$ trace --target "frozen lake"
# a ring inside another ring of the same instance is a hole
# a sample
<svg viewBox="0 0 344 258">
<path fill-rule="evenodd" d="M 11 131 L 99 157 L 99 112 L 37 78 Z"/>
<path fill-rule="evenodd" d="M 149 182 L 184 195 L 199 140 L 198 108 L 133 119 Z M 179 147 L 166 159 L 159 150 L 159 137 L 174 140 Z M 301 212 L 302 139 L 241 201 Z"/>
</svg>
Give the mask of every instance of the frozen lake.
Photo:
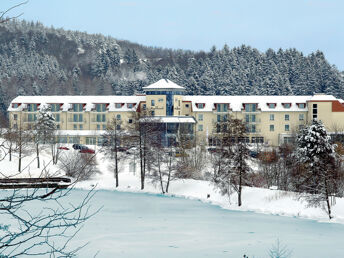
<svg viewBox="0 0 344 258">
<path fill-rule="evenodd" d="M 242 257 L 244 253 L 250 257 L 260 258 L 267 257 L 268 250 L 278 239 L 292 251 L 292 258 L 342 257 L 344 253 L 344 225 L 318 222 L 310 220 L 227 210 L 195 200 L 168 197 L 159 195 L 127 193 L 112 191 L 98 191 L 92 202 L 94 208 L 104 205 L 100 213 L 89 220 L 73 242 L 79 244 L 86 242 L 91 242 L 80 253 L 80 257 L 92 257 L 99 250 L 97 257 L 210 257 Z M 81 198 L 85 192 L 81 190 L 74 190 L 73 199 Z"/>
</svg>

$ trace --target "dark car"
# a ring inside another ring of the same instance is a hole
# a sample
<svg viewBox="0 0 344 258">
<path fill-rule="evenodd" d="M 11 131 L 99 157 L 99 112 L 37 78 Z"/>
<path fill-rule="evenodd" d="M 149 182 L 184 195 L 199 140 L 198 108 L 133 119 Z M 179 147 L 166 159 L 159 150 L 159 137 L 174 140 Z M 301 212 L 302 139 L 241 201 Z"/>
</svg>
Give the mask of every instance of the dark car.
<svg viewBox="0 0 344 258">
<path fill-rule="evenodd" d="M 74 144 L 72 145 L 73 149 L 77 150 L 78 148 L 79 150 L 82 149 L 83 147 L 87 147 L 81 144 Z"/>
<path fill-rule="evenodd" d="M 256 151 L 250 151 L 249 154 L 249 156 L 253 158 L 257 158 L 258 156 L 258 152 Z"/>
<path fill-rule="evenodd" d="M 95 151 L 94 150 L 89 148 L 85 146 L 83 146 L 87 148 L 84 148 L 80 149 L 80 153 L 95 154 Z"/>
</svg>

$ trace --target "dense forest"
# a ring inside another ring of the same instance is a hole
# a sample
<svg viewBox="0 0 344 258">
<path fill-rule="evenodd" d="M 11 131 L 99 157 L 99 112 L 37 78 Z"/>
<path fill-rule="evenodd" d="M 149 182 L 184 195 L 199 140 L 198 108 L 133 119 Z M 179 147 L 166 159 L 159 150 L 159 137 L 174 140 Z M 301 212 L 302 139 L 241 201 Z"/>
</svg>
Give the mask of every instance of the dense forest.
<svg viewBox="0 0 344 258">
<path fill-rule="evenodd" d="M 0 24 L 0 112 L 4 113 L 11 99 L 18 95 L 65 95 L 69 94 L 86 95 L 100 94 L 131 95 L 141 91 L 142 87 L 154 82 L 162 78 L 167 78 L 187 88 L 188 94 L 197 95 L 253 95 L 257 94 L 264 95 L 302 95 L 320 92 L 331 94 L 344 98 L 344 81 L 343 74 L 334 66 L 328 63 L 323 53 L 318 51 L 307 56 L 295 49 L 289 49 L 276 51 L 269 49 L 265 52 L 261 52 L 254 48 L 244 45 L 232 48 L 226 45 L 221 49 L 212 48 L 209 52 L 197 52 L 149 47 L 101 35 L 46 27 L 39 23 L 13 20 L 5 24 Z"/>
</svg>

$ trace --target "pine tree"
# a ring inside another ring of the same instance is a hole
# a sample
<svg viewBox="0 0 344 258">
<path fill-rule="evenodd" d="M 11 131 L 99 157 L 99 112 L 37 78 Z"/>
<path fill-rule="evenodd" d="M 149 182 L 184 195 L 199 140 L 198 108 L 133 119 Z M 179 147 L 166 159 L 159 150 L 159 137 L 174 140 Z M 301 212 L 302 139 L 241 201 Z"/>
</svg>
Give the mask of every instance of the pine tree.
<svg viewBox="0 0 344 258">
<path fill-rule="evenodd" d="M 332 204 L 331 199 L 337 194 L 340 189 L 338 187 L 340 175 L 342 172 L 340 168 L 339 160 L 335 152 L 335 145 L 331 143 L 330 138 L 322 122 L 320 121 L 313 120 L 311 125 L 304 128 L 299 134 L 297 138 L 297 146 L 294 154 L 298 162 L 298 169 L 296 175 L 298 184 L 297 189 L 302 193 L 306 193 L 305 197 L 309 205 L 317 207 L 320 206 L 324 208 L 331 220 L 332 216 L 331 206 Z"/>
</svg>

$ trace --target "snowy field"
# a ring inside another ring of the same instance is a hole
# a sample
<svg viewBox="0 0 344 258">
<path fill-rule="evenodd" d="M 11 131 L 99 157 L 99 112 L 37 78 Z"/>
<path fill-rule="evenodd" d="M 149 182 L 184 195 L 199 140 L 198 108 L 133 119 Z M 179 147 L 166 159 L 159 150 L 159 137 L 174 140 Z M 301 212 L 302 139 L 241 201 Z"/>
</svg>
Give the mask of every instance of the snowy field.
<svg viewBox="0 0 344 258">
<path fill-rule="evenodd" d="M 235 193 L 230 198 L 220 195 L 211 182 L 198 180 L 175 180 L 171 182 L 170 194 L 160 195 L 159 185 L 153 185 L 147 177 L 145 190 L 141 192 L 138 168 L 136 174 L 129 172 L 129 165 L 124 163 L 119 175 L 120 187 L 114 191 L 115 179 L 109 162 L 100 153 L 97 157 L 100 172 L 91 180 L 78 183 L 71 196 L 71 202 L 80 200 L 87 190 L 96 185 L 97 192 L 92 202 L 93 208 L 103 207 L 100 213 L 90 219 L 72 242 L 73 246 L 90 242 L 80 253 L 81 257 L 117 257 L 241 257 L 245 254 L 251 257 L 267 257 L 268 250 L 278 239 L 292 251 L 292 257 L 341 257 L 344 252 L 342 241 L 344 230 L 344 200 L 337 198 L 337 202 L 333 209 L 334 219 L 329 221 L 325 212 L 319 208 L 307 208 L 305 203 L 296 199 L 295 193 L 273 190 L 245 187 L 243 191 L 243 207 L 237 207 Z M 37 169 L 33 154 L 24 159 L 25 173 L 21 177 L 42 175 L 42 169 Z M 62 173 L 50 163 L 50 155 L 43 150 L 41 157 L 42 163 L 46 165 L 44 173 L 56 176 Z M 1 173 L 16 174 L 17 166 L 16 161 L 9 162 L 7 158 L 0 163 Z M 75 150 L 64 151 L 66 155 Z M 185 198 L 169 198 L 175 196 Z"/>
</svg>

